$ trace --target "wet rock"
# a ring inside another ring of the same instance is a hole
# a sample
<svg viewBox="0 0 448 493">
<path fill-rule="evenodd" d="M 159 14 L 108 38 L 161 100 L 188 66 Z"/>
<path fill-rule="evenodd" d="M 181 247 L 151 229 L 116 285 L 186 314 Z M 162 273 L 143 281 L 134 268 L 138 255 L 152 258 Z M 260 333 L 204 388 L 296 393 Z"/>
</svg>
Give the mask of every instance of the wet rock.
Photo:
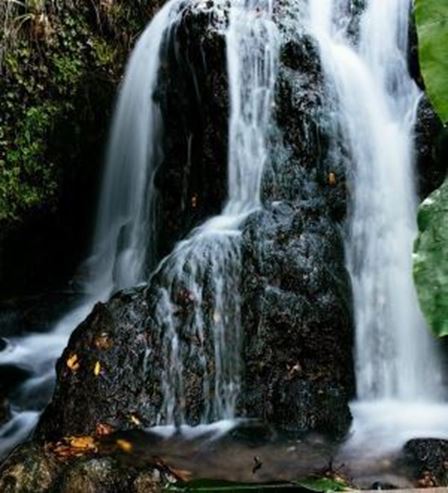
<svg viewBox="0 0 448 493">
<path fill-rule="evenodd" d="M 150 366 L 146 373 L 145 358 L 147 349 L 146 334 L 142 328 L 147 315 L 142 289 L 134 292 L 122 293 L 116 296 L 106 305 L 99 303 L 85 322 L 78 327 L 71 336 L 68 346 L 57 364 L 57 384 L 52 401 L 44 413 L 37 431 L 38 436 L 49 438 L 58 438 L 65 435 L 84 435 L 94 433 L 98 425 L 106 425 L 116 429 L 128 429 L 136 426 L 136 422 L 145 425 L 153 424 L 153 414 L 147 415 L 146 409 L 158 404 L 152 400 L 151 385 L 146 383 L 151 377 Z"/>
<path fill-rule="evenodd" d="M 444 486 L 448 486 L 448 441 L 437 439 L 414 439 L 407 442 L 404 448 L 405 458 L 412 468 L 418 485 L 422 487 Z"/>
<path fill-rule="evenodd" d="M 11 417 L 11 414 L 8 400 L 5 396 L 0 394 L 0 426 L 8 422 Z"/>
<path fill-rule="evenodd" d="M 132 481 L 133 470 L 121 468 L 115 460 L 109 457 L 101 457 L 103 458 L 80 459 L 66 468 L 57 485 L 54 489 L 55 493 L 106 493 L 132 491 L 129 487 Z"/>
<path fill-rule="evenodd" d="M 441 185 L 445 178 L 448 168 L 448 162 L 443 154 L 444 152 L 444 147 L 447 147 L 448 138 L 443 130 L 443 125 L 432 106 L 425 94 L 420 100 L 417 113 L 415 132 L 415 141 L 418 176 L 418 190 L 421 197 L 424 198 Z"/>
<path fill-rule="evenodd" d="M 211 215 L 218 214 L 227 195 L 227 157 L 228 91 L 225 38 L 222 29 L 227 21 L 226 15 L 218 4 L 208 4 L 204 3 L 185 9 L 181 20 L 167 40 L 162 53 L 162 62 L 156 98 L 159 102 L 165 127 L 162 137 L 163 158 L 154 178 L 158 191 L 157 206 L 158 238 L 157 257 L 161 258 L 171 251 L 175 243 Z"/>
<path fill-rule="evenodd" d="M 44 449 L 38 444 L 26 444 L 15 450 L 5 462 L 0 467 L 0 491 L 3 493 L 47 493 L 55 481 L 62 467 L 54 457 L 46 453 Z"/>
<path fill-rule="evenodd" d="M 120 493 L 160 493 L 165 482 L 174 480 L 155 467 L 147 464 L 139 469 L 128 463 L 121 463 L 115 458 L 111 456 L 81 456 L 77 458 L 57 457 L 52 453 L 47 445 L 35 443 L 23 445 L 16 449 L 0 468 L 0 492 L 5 493 Z"/>
<path fill-rule="evenodd" d="M 396 486 L 390 483 L 385 482 L 381 481 L 377 481 L 372 484 L 370 489 L 375 490 L 381 491 L 386 490 L 391 490 L 398 489 Z"/>
<path fill-rule="evenodd" d="M 253 217 L 245 228 L 243 253 L 244 279 L 243 289 L 244 297 L 243 308 L 246 346 L 245 351 L 246 370 L 244 390 L 245 408 L 249 416 L 260 416 L 268 422 L 290 431 L 306 431 L 313 430 L 342 435 L 348 428 L 351 419 L 347 403 L 353 392 L 354 382 L 351 360 L 352 334 L 352 318 L 350 308 L 350 293 L 348 277 L 344 267 L 342 243 L 337 229 L 321 213 L 320 208 L 303 202 L 295 205 L 279 204 Z"/>
</svg>

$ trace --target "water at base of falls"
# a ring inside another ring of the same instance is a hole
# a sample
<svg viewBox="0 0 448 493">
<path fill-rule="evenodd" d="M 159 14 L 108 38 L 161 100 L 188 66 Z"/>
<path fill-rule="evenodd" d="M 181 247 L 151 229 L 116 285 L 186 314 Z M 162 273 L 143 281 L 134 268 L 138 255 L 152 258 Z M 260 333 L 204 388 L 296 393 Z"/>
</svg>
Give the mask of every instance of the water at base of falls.
<svg viewBox="0 0 448 493">
<path fill-rule="evenodd" d="M 356 338 L 355 358 L 356 362 L 357 400 L 352 406 L 354 422 L 350 438 L 346 446 L 364 455 L 371 445 L 379 455 L 387 449 L 399 449 L 407 439 L 422 436 L 447 437 L 448 425 L 442 417 L 448 415 L 448 406 L 443 404 L 442 372 L 436 345 L 425 324 L 419 308 L 412 277 L 412 247 L 416 232 L 416 197 L 414 172 L 413 128 L 421 93 L 409 74 L 407 64 L 410 0 L 368 0 L 360 19 L 358 40 L 347 29 L 351 3 L 347 0 L 309 0 L 310 30 L 318 42 L 329 90 L 333 96 L 337 115 L 335 123 L 352 164 L 349 180 L 352 192 L 347 231 L 346 248 L 347 267 L 352 279 L 355 310 Z"/>
</svg>

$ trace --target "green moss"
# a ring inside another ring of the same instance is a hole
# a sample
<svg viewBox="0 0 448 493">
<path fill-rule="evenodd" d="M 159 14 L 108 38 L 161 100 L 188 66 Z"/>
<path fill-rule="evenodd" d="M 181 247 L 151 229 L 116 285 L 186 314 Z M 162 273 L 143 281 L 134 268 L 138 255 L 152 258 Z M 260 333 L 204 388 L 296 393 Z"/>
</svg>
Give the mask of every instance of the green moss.
<svg viewBox="0 0 448 493">
<path fill-rule="evenodd" d="M 107 123 L 99 127 L 97 123 L 105 119 L 112 106 L 114 90 L 121 78 L 124 64 L 134 41 L 157 6 L 155 2 L 137 0 L 100 2 L 41 0 L 28 0 L 24 2 L 0 3 L 0 22 L 3 27 L 0 37 L 0 225 L 2 229 L 24 219 L 33 211 L 57 209 L 64 177 L 77 175 L 84 166 L 91 164 L 85 162 L 90 139 L 97 141 L 107 130 Z"/>
</svg>

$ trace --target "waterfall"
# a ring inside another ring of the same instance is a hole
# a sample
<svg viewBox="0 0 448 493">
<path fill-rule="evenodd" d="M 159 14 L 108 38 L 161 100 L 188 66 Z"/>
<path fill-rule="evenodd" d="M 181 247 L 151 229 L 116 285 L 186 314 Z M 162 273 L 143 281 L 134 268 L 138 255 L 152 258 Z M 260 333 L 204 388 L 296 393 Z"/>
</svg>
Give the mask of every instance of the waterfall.
<svg viewBox="0 0 448 493">
<path fill-rule="evenodd" d="M 408 419 L 406 426 L 421 428 L 424 422 L 433 420 L 434 427 L 441 426 L 440 409 L 434 404 L 435 414 L 421 413 L 426 403 L 436 403 L 442 399 L 440 364 L 434 341 L 425 325 L 418 303 L 412 277 L 412 245 L 417 232 L 413 129 L 421 93 L 409 74 L 407 63 L 409 20 L 411 0 L 368 0 L 361 16 L 358 35 L 349 34 L 348 19 L 352 5 L 349 0 L 309 0 L 310 28 L 318 43 L 329 90 L 335 101 L 336 124 L 350 158 L 351 168 L 348 172 L 350 202 L 346 241 L 346 262 L 352 280 L 355 310 L 356 338 L 355 353 L 358 403 L 353 405 L 356 431 L 360 421 L 391 419 L 392 429 Z M 396 427 L 394 434 L 400 435 Z"/>
<path fill-rule="evenodd" d="M 202 422 L 207 423 L 218 420 L 235 418 L 241 375 L 241 306 L 240 291 L 241 257 L 240 253 L 241 233 L 239 227 L 243 220 L 260 206 L 260 192 L 263 170 L 269 154 L 268 145 L 277 68 L 278 48 L 278 32 L 272 20 L 272 4 L 266 0 L 235 1 L 231 3 L 226 39 L 230 98 L 228 176 L 228 200 L 221 214 L 208 220 L 175 248 L 173 253 L 163 260 L 155 274 L 163 276 L 164 286 L 159 288 L 156 318 L 163 344 L 165 365 L 162 379 L 163 401 L 160 417 L 162 423 L 185 423 L 185 400 L 184 378 L 186 358 L 191 366 L 195 360 L 202 373 L 202 397 L 204 404 Z M 179 292 L 188 298 L 191 312 L 187 324 L 177 316 Z M 181 348 L 181 334 L 200 341 L 199 345 Z M 210 371 L 210 358 L 207 344 L 212 339 L 212 361 L 214 368 Z"/>
<path fill-rule="evenodd" d="M 165 34 L 176 21 L 182 4 L 180 0 L 170 0 L 156 15 L 138 41 L 129 62 L 118 100 L 111 132 L 107 155 L 106 168 L 91 254 L 80 270 L 88 272 L 83 287 L 83 295 L 77 306 L 62 318 L 49 333 L 38 333 L 11 339 L 8 348 L 0 354 L 0 364 L 12 364 L 30 372 L 30 376 L 15 393 L 11 400 L 13 419 L 0 429 L 0 457 L 28 435 L 36 425 L 40 412 L 50 398 L 55 378 L 54 364 L 62 352 L 72 331 L 85 319 L 98 301 L 106 301 L 113 292 L 135 285 L 145 280 L 151 263 L 152 242 L 153 238 L 152 205 L 153 200 L 152 177 L 158 160 L 157 145 L 161 129 L 159 110 L 152 97 L 156 86 L 159 64 L 159 55 Z"/>
<path fill-rule="evenodd" d="M 173 253 L 163 260 L 155 273 L 164 272 L 166 283 L 160 290 L 155 316 L 160 325 L 166 366 L 162 386 L 164 400 L 160 414 L 162 423 L 183 423 L 183 363 L 179 347 L 179 330 L 192 331 L 201 341 L 202 351 L 188 356 L 197 359 L 203 370 L 203 396 L 206 401 L 203 422 L 234 417 L 240 377 L 240 347 L 241 335 L 239 281 L 241 263 L 239 225 L 248 214 L 260 206 L 260 187 L 263 168 L 268 155 L 267 144 L 276 72 L 277 48 L 276 28 L 271 20 L 272 6 L 267 0 L 234 1 L 231 6 L 229 24 L 226 34 L 230 89 L 229 156 L 229 197 L 222 214 L 209 220 L 176 246 Z M 87 274 L 83 287 L 84 297 L 76 308 L 61 319 L 49 334 L 35 334 L 11 340 L 9 348 L 0 355 L 0 364 L 12 364 L 29 370 L 32 376 L 22 385 L 13 401 L 13 419 L 0 430 L 0 454 L 4 454 L 32 431 L 54 385 L 54 364 L 64 348 L 71 333 L 88 315 L 96 302 L 105 301 L 116 291 L 147 281 L 154 264 L 154 198 L 153 175 L 161 158 L 159 145 L 163 124 L 158 106 L 153 98 L 158 76 L 162 44 L 187 4 L 181 0 L 170 0 L 156 15 L 138 41 L 129 62 L 119 96 L 112 125 L 105 172 L 91 253 L 80 269 Z M 176 298 L 181 288 L 195 305 L 189 328 L 176 325 Z M 205 348 L 208 335 L 213 340 L 214 374 L 210 376 Z M 47 397 L 38 410 L 33 407 L 33 396 L 44 393 Z M 205 300 L 211 310 L 211 317 L 204 311 Z"/>
</svg>

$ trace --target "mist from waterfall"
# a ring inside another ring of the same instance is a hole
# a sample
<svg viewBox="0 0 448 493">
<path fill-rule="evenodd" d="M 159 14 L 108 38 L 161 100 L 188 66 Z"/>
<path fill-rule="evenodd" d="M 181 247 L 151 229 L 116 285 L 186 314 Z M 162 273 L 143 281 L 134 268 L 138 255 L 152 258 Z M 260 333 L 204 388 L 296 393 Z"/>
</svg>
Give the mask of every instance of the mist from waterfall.
<svg viewBox="0 0 448 493">
<path fill-rule="evenodd" d="M 352 280 L 355 310 L 356 340 L 355 354 L 358 403 L 352 406 L 355 419 L 354 430 L 359 435 L 374 431 L 380 437 L 379 428 L 396 427 L 390 435 L 401 441 L 400 427 L 407 427 L 411 438 L 420 427 L 430 434 L 424 427 L 443 428 L 440 421 L 441 409 L 437 404 L 443 400 L 441 381 L 441 367 L 435 343 L 421 315 L 412 277 L 412 246 L 417 233 L 416 220 L 417 198 L 415 184 L 413 129 L 421 93 L 407 70 L 409 19 L 412 4 L 410 0 L 368 0 L 360 19 L 359 34 L 349 33 L 349 18 L 353 4 L 348 0 L 309 0 L 310 28 L 318 42 L 329 89 L 335 100 L 336 127 L 350 158 L 351 168 L 348 172 L 348 187 L 350 198 L 346 243 L 347 266 Z M 429 413 L 427 403 L 435 403 Z M 364 435 L 358 443 L 366 443 Z"/>
</svg>

